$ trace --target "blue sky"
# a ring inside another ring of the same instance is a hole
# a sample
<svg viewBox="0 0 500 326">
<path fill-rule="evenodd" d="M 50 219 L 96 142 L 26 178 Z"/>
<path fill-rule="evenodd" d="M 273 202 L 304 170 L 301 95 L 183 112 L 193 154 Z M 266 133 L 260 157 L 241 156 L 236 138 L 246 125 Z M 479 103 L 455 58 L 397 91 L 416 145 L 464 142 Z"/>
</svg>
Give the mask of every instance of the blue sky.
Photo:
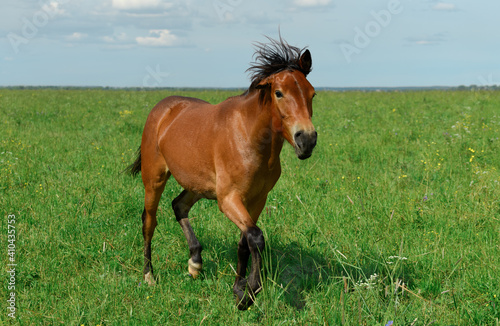
<svg viewBox="0 0 500 326">
<path fill-rule="evenodd" d="M 488 85 L 500 83 L 500 0 L 463 1 L 395 0 L 286 0 L 273 2 L 260 0 L 60 0 L 0 0 L 0 86 L 23 85 L 142 87 L 246 87 L 250 84 L 246 70 L 254 52 L 252 43 L 266 41 L 264 34 L 277 39 L 279 27 L 283 38 L 293 45 L 310 48 L 313 59 L 313 70 L 308 79 L 317 87 L 364 87 Z"/>
</svg>

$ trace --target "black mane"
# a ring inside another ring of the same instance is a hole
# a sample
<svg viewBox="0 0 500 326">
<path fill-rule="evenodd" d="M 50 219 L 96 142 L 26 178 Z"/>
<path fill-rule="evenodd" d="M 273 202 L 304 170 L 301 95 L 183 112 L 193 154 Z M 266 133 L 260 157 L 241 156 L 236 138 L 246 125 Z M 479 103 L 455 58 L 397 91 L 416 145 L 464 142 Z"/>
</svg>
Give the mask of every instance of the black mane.
<svg viewBox="0 0 500 326">
<path fill-rule="evenodd" d="M 255 88 L 263 79 L 284 70 L 297 70 L 301 72 L 306 76 L 310 73 L 311 69 L 305 70 L 300 66 L 300 59 L 305 48 L 301 49 L 290 45 L 284 40 L 280 36 L 279 41 L 268 37 L 270 43 L 255 43 L 255 47 L 256 51 L 254 55 L 255 60 L 247 70 L 251 73 L 251 83 L 250 90 Z"/>
</svg>

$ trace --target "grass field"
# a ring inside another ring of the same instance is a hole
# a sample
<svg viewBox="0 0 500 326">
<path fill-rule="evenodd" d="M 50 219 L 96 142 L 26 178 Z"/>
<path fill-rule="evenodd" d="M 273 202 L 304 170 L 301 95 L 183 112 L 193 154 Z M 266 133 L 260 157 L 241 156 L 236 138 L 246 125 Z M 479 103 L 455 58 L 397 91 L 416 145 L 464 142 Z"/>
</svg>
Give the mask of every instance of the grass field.
<svg viewBox="0 0 500 326">
<path fill-rule="evenodd" d="M 153 241 L 153 262 L 160 284 L 151 288 L 142 283 L 142 240 L 140 215 L 144 204 L 142 180 L 120 173 L 133 160 L 148 112 L 160 99 L 173 94 L 199 97 L 215 104 L 236 92 L 218 91 L 18 90 L 0 90 L 0 205 L 2 214 L 0 237 L 3 267 L 0 324 L 43 325 L 315 325 L 400 325 L 500 325 L 500 91 L 438 91 L 373 93 L 351 92 L 320 92 L 314 101 L 314 122 L 320 138 L 312 158 L 300 162 L 287 144 L 282 153 L 283 175 L 270 196 L 259 222 L 266 238 L 264 288 L 249 311 L 237 311 L 232 294 L 239 231 L 218 209 L 215 201 L 200 201 L 191 212 L 192 225 L 203 246 L 204 271 L 200 279 L 192 280 L 187 274 L 188 247 L 169 203 L 181 190 L 172 178 L 166 186 L 158 216 L 159 222 Z M 15 320 L 8 316 L 8 308 L 11 257 L 15 263 Z M 8 222 L 15 220 L 15 251 L 8 251 Z"/>
</svg>

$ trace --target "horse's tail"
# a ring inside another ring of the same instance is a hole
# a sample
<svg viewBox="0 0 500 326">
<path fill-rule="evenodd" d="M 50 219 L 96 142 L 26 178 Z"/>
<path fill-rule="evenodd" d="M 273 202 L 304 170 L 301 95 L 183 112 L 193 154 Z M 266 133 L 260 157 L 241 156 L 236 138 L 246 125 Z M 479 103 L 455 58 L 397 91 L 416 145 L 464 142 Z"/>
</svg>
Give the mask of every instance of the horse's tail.
<svg viewBox="0 0 500 326">
<path fill-rule="evenodd" d="M 135 177 L 140 171 L 141 173 L 141 148 L 140 145 L 137 151 L 137 159 L 122 172 L 127 173 Z"/>
</svg>

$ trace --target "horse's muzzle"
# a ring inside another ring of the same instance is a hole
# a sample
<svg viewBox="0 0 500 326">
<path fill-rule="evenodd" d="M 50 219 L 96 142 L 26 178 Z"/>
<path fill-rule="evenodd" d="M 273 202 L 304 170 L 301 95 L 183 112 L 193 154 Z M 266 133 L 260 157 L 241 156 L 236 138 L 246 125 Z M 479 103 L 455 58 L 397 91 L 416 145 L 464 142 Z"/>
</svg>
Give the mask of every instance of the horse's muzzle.
<svg viewBox="0 0 500 326">
<path fill-rule="evenodd" d="M 294 136 L 295 146 L 295 151 L 298 158 L 302 160 L 309 158 L 312 154 L 312 152 L 317 142 L 317 132 L 313 130 L 314 131 L 297 131 Z"/>
</svg>

